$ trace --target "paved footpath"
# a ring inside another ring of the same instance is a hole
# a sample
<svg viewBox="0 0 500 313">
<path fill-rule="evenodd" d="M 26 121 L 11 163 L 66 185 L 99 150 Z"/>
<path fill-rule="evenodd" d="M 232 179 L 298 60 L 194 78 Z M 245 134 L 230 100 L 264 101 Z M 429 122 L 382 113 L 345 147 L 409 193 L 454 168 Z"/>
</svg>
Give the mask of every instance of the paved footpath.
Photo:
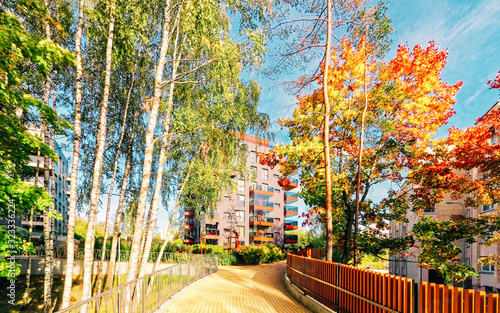
<svg viewBox="0 0 500 313">
<path fill-rule="evenodd" d="M 165 312 L 174 313 L 208 312 L 247 313 L 263 312 L 270 313 L 311 313 L 288 293 L 284 284 L 284 273 L 286 269 L 286 262 L 282 261 L 277 263 L 251 266 L 219 266 L 219 272 L 197 282 L 186 290 L 176 299 L 171 303 Z"/>
</svg>

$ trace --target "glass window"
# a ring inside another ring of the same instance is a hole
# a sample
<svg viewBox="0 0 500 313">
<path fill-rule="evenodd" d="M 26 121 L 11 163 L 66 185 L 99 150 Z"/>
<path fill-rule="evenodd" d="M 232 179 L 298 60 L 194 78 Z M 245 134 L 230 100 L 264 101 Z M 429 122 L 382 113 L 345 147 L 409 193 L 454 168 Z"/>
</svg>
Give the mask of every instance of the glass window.
<svg viewBox="0 0 500 313">
<path fill-rule="evenodd" d="M 482 212 L 486 212 L 492 210 L 494 207 L 494 205 L 482 205 Z"/>
<path fill-rule="evenodd" d="M 494 266 L 492 265 L 483 265 L 482 268 L 482 272 L 494 272 Z"/>
<path fill-rule="evenodd" d="M 243 195 L 237 195 L 237 205 L 240 206 L 245 206 L 245 196 Z"/>
<path fill-rule="evenodd" d="M 243 226 L 237 226 L 237 232 L 238 232 L 240 237 L 244 237 L 245 235 L 245 227 Z"/>
<path fill-rule="evenodd" d="M 262 179 L 264 180 L 268 180 L 268 169 L 264 169 L 263 167 L 262 172 Z"/>
<path fill-rule="evenodd" d="M 240 222 L 244 222 L 245 220 L 245 211 L 241 210 L 237 210 L 236 213 L 236 220 Z"/>
<path fill-rule="evenodd" d="M 250 162 L 252 163 L 256 163 L 257 161 L 256 151 L 250 151 Z"/>
<path fill-rule="evenodd" d="M 277 174 L 273 174 L 273 178 L 279 178 L 279 175 Z"/>
<path fill-rule="evenodd" d="M 245 180 L 241 179 L 239 179 L 238 182 L 238 191 L 244 191 L 245 189 Z"/>
<path fill-rule="evenodd" d="M 253 166 L 251 168 L 251 173 L 250 171 L 251 176 L 251 180 L 254 181 L 256 181 L 257 173 L 257 167 Z"/>
<path fill-rule="evenodd" d="M 274 203 L 274 207 L 276 208 L 280 208 L 280 203 Z"/>
<path fill-rule="evenodd" d="M 280 222 L 280 218 L 274 218 L 275 222 Z"/>
<path fill-rule="evenodd" d="M 274 189 L 276 193 L 280 193 L 282 191 L 278 188 L 276 188 Z"/>
</svg>

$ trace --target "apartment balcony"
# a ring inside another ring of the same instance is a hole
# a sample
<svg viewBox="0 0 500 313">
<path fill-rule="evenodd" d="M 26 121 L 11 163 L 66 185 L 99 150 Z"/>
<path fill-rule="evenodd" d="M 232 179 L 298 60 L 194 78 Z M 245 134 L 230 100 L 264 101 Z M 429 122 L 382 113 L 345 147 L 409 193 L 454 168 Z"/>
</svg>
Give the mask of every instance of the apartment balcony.
<svg viewBox="0 0 500 313">
<path fill-rule="evenodd" d="M 208 217 L 210 216 L 205 217 L 204 222 L 208 224 L 215 224 L 220 222 L 219 214 L 214 214 L 214 216 L 212 217 Z"/>
<path fill-rule="evenodd" d="M 296 221 L 286 220 L 285 223 L 285 229 L 288 230 L 293 230 L 298 229 L 298 221 Z"/>
<path fill-rule="evenodd" d="M 293 192 L 287 191 L 286 190 L 284 198 L 285 202 L 286 203 L 290 203 L 298 201 L 298 197 L 297 193 Z"/>
<path fill-rule="evenodd" d="M 298 214 L 298 207 L 294 206 L 291 206 L 285 205 L 285 217 L 297 216 Z"/>
<path fill-rule="evenodd" d="M 267 185 L 252 184 L 250 187 L 250 197 L 252 197 L 252 195 L 257 194 L 268 196 L 273 196 L 274 194 L 274 188 Z"/>
<path fill-rule="evenodd" d="M 250 216 L 249 220 L 250 224 L 250 226 L 256 225 L 261 226 L 274 226 L 274 218 L 270 217 L 266 217 Z"/>
<path fill-rule="evenodd" d="M 220 239 L 220 234 L 219 230 L 215 229 L 206 229 L 206 235 L 203 235 L 202 238 L 207 239 Z"/>
<path fill-rule="evenodd" d="M 267 201 L 259 199 L 256 200 L 252 199 L 249 203 L 250 211 L 260 210 L 267 211 L 274 211 L 274 203 L 272 202 Z"/>
<path fill-rule="evenodd" d="M 294 234 L 285 234 L 284 241 L 285 239 L 285 243 L 298 243 L 298 235 Z"/>
<path fill-rule="evenodd" d="M 255 241 L 274 242 L 274 233 L 270 232 L 262 232 L 258 231 L 260 232 L 250 232 L 250 241 Z"/>
<path fill-rule="evenodd" d="M 299 179 L 297 178 L 288 177 L 288 179 L 290 182 L 291 183 L 286 186 L 284 186 L 285 190 L 288 191 L 297 188 L 299 184 Z"/>
</svg>

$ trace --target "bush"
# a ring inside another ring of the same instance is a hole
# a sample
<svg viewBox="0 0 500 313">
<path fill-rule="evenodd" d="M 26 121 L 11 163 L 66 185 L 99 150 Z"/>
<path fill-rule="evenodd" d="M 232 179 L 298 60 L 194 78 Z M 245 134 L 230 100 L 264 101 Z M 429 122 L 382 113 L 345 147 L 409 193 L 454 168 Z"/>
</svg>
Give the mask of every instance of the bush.
<svg viewBox="0 0 500 313">
<path fill-rule="evenodd" d="M 219 265 L 223 266 L 228 265 L 235 265 L 239 264 L 237 259 L 234 253 L 230 252 L 215 252 L 217 253 L 213 253 L 218 256 L 218 261 Z"/>
<path fill-rule="evenodd" d="M 283 259 L 285 254 L 281 250 L 281 249 L 273 245 L 264 245 L 262 246 L 245 246 L 240 248 L 240 250 L 234 252 L 239 264 L 247 264 L 251 265 L 253 264 L 268 263 L 272 263 L 277 261 Z"/>
</svg>

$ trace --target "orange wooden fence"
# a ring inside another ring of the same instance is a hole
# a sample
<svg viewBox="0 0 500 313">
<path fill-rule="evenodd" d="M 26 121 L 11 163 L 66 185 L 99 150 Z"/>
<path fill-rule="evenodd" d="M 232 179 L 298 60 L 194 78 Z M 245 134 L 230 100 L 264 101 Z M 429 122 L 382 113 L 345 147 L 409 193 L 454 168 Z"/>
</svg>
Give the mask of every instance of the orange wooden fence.
<svg viewBox="0 0 500 313">
<path fill-rule="evenodd" d="M 454 313 L 500 313 L 500 302 L 497 294 L 490 294 L 486 297 L 485 291 L 464 290 L 460 288 L 431 283 L 421 282 L 417 289 L 412 279 L 372 271 L 287 253 L 287 275 L 291 282 L 306 294 L 333 310 L 340 313 Z"/>
</svg>

